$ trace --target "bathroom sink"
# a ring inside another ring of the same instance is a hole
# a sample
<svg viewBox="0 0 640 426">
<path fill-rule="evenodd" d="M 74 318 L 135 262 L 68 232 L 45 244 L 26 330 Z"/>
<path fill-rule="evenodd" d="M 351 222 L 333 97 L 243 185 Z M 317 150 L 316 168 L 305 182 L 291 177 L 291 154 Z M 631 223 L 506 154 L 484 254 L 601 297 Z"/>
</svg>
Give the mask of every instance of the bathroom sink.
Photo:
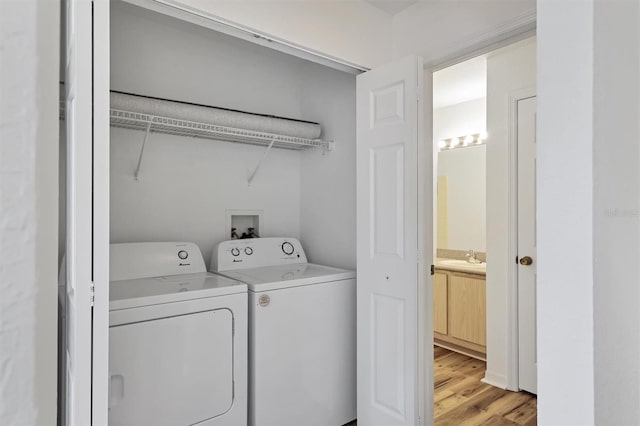
<svg viewBox="0 0 640 426">
<path fill-rule="evenodd" d="M 461 268 L 485 271 L 486 269 L 486 262 L 475 264 L 470 263 L 465 260 L 449 259 L 444 259 L 437 262 L 438 265 L 445 266 Z"/>
</svg>

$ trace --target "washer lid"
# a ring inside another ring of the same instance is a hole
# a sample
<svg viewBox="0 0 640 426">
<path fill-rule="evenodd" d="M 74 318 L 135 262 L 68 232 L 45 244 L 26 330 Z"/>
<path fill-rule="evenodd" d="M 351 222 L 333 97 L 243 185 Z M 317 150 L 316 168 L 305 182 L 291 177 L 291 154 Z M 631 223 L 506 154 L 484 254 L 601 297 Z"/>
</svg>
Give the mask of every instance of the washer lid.
<svg viewBox="0 0 640 426">
<path fill-rule="evenodd" d="M 233 279 L 244 282 L 248 285 L 250 291 L 261 291 L 272 290 L 341 280 L 350 279 L 357 277 L 355 271 L 341 269 L 308 263 L 302 264 L 284 265 L 264 267 L 220 272 L 224 275 Z"/>
<path fill-rule="evenodd" d="M 205 273 L 188 274 L 115 281 L 110 282 L 110 311 L 116 310 L 181 301 L 228 295 L 247 292 L 247 286 L 240 282 L 217 275 L 205 272 Z"/>
</svg>

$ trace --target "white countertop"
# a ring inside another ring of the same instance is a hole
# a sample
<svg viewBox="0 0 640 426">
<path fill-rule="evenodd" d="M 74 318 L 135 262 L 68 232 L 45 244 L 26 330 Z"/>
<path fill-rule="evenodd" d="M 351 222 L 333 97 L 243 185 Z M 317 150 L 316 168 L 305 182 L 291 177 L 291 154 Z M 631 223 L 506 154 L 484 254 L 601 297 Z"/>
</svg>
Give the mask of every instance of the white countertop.
<svg viewBox="0 0 640 426">
<path fill-rule="evenodd" d="M 436 269 L 458 272 L 471 273 L 471 274 L 486 275 L 486 262 L 479 264 L 474 264 L 468 263 L 464 260 L 459 260 L 443 258 L 436 258 L 434 265 Z M 451 261 L 457 262 L 455 265 L 446 263 Z"/>
</svg>

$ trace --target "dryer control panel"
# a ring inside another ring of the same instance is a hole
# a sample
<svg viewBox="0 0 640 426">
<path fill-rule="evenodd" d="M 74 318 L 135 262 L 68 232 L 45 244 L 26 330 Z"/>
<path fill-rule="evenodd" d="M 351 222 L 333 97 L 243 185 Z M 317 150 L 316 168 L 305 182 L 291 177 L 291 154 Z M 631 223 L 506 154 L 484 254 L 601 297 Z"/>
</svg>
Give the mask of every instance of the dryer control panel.
<svg viewBox="0 0 640 426">
<path fill-rule="evenodd" d="M 196 244 L 187 242 L 146 242 L 142 243 L 110 244 L 110 281 L 127 280 L 141 278 L 206 272 L 203 257 L 199 248 Z"/>
<path fill-rule="evenodd" d="M 211 260 L 211 271 L 222 271 L 260 267 L 303 263 L 307 263 L 307 259 L 301 244 L 296 238 L 278 237 L 232 240 L 221 242 L 213 252 Z"/>
</svg>

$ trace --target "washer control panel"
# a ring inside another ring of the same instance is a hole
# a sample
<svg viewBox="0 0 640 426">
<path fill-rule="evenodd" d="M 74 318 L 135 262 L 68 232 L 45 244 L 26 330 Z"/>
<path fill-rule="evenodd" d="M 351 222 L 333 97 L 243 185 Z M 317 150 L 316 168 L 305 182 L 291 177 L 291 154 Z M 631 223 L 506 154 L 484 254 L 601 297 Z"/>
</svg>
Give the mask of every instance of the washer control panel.
<svg viewBox="0 0 640 426">
<path fill-rule="evenodd" d="M 307 259 L 301 244 L 296 238 L 278 237 L 269 237 L 267 238 L 245 239 L 224 241 L 218 245 L 211 258 L 211 270 L 216 271 L 220 271 L 240 269 L 301 263 L 307 263 Z"/>
<path fill-rule="evenodd" d="M 289 256 L 293 254 L 295 250 L 295 249 L 292 243 L 287 241 L 286 241 L 281 245 L 282 251 L 284 254 Z"/>
</svg>

